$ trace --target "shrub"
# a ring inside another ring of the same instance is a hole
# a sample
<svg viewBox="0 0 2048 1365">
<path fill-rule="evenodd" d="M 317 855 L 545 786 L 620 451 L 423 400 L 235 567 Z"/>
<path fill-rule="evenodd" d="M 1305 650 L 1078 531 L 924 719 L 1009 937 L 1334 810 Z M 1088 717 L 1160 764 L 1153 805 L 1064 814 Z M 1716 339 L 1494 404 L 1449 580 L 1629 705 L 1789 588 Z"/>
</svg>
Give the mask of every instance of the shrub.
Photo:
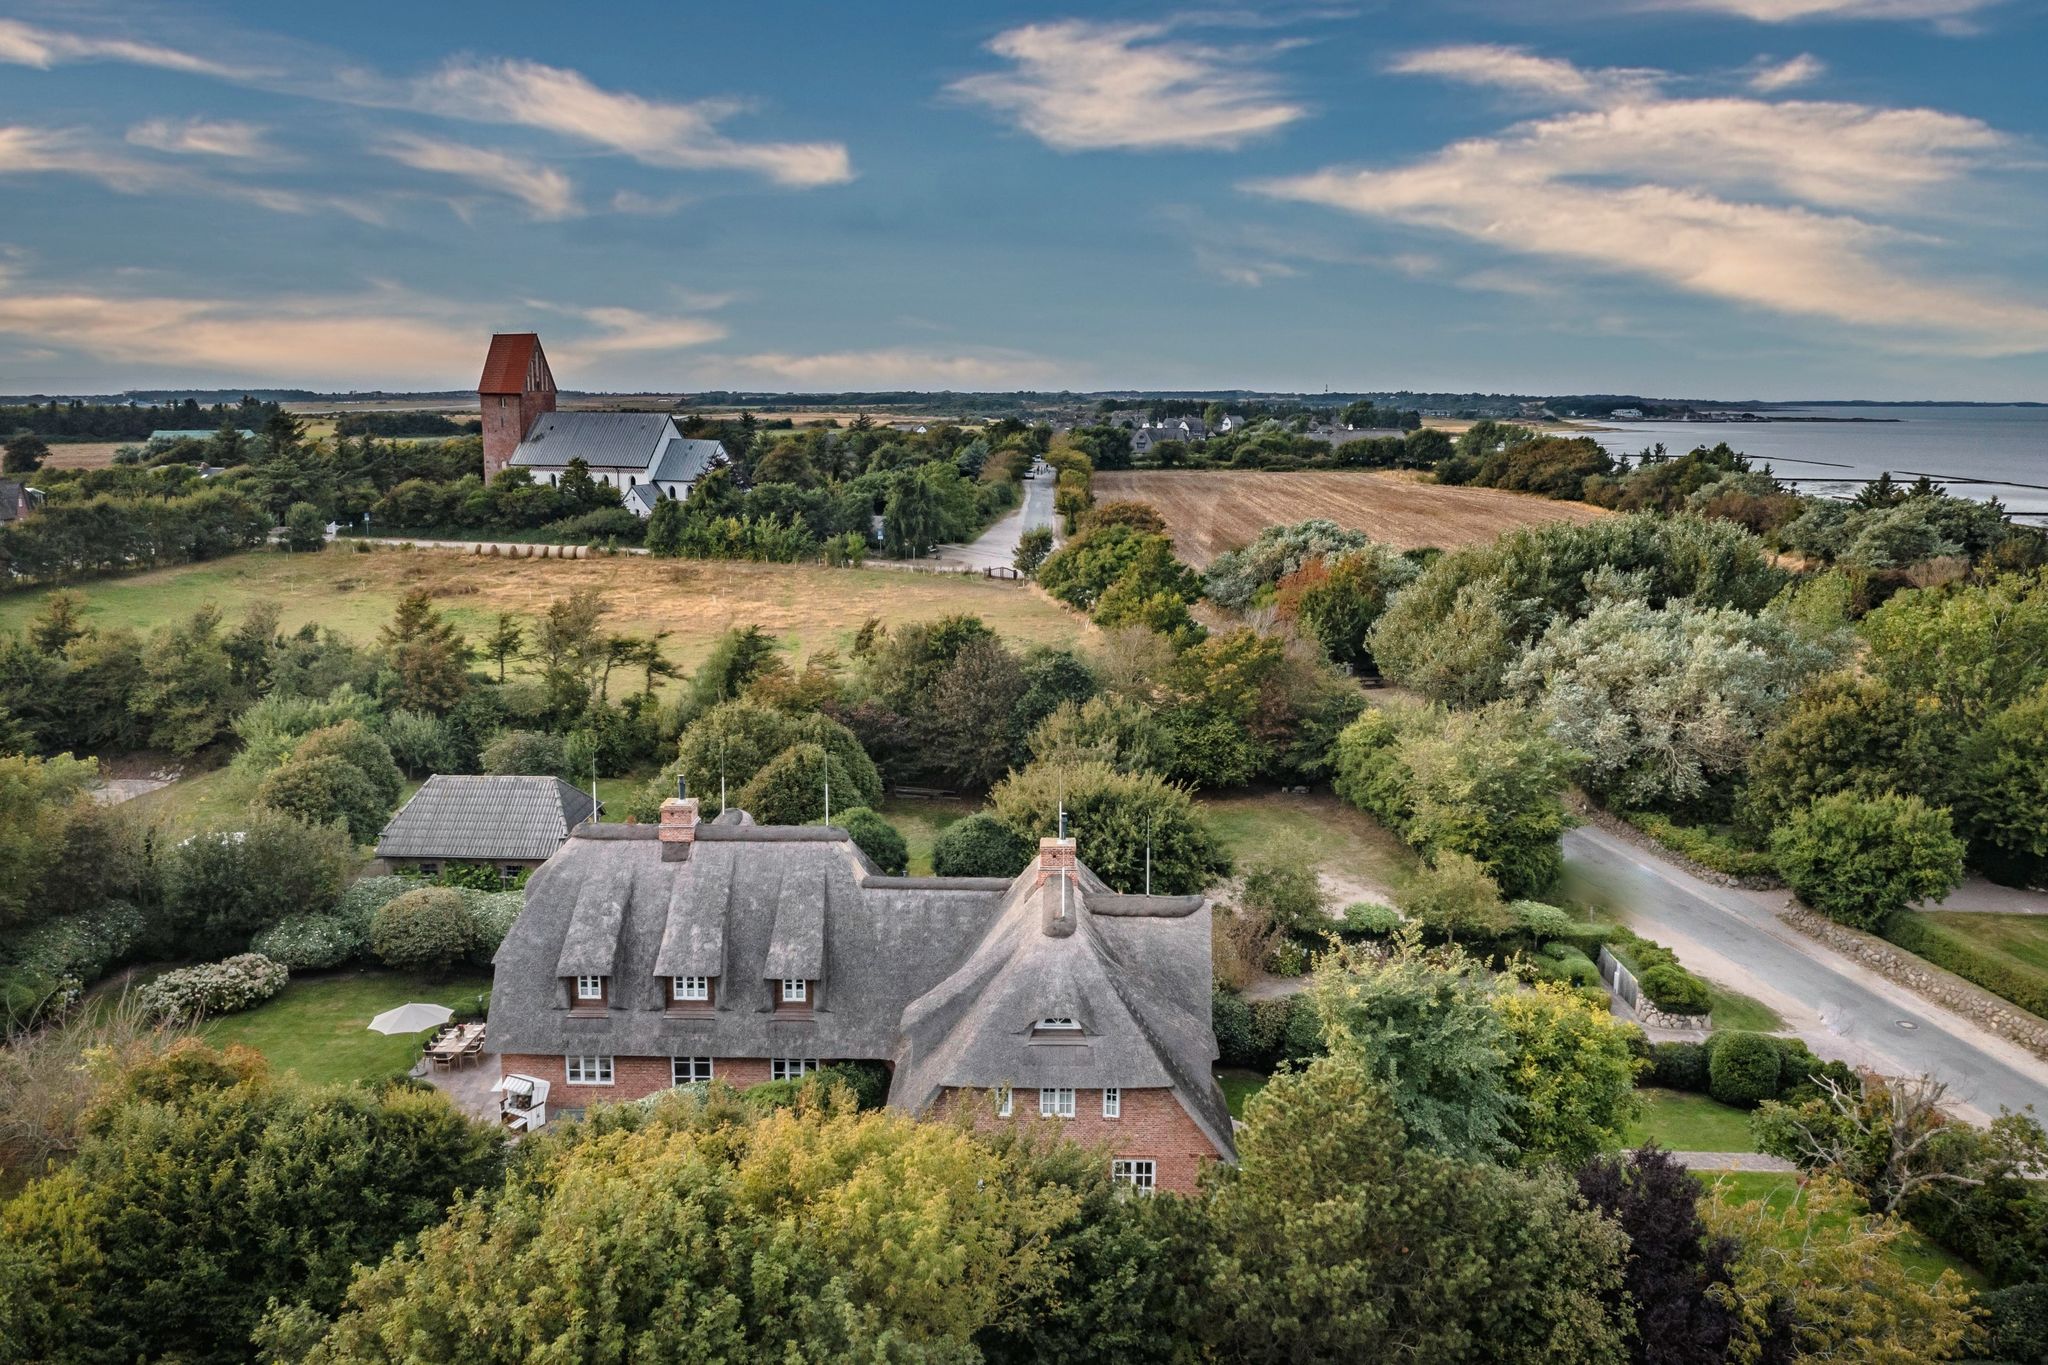
<svg viewBox="0 0 2048 1365">
<path fill-rule="evenodd" d="M 351 838 L 359 844 L 375 841 L 390 812 L 390 806 L 380 800 L 372 781 L 350 763 L 335 754 L 306 759 L 296 758 L 268 774 L 258 787 L 254 803 L 314 826 L 345 824 Z"/>
<path fill-rule="evenodd" d="M 1962 977 L 2035 1014 L 2048 1017 L 2048 985 L 2037 971 L 2020 967 L 1986 950 L 1966 933 L 1941 922 L 1941 917 L 1906 912 L 1888 916 L 1879 928 L 1882 936 L 1892 943 Z"/>
<path fill-rule="evenodd" d="M 1722 1103 L 1741 1108 L 1753 1108 L 1778 1094 L 1782 1054 L 1775 1040 L 1760 1034 L 1740 1030 L 1714 1034 L 1708 1045 L 1708 1094 Z"/>
<path fill-rule="evenodd" d="M 1666 1088 L 1694 1093 L 1706 1093 L 1709 1084 L 1708 1065 L 1708 1050 L 1702 1042 L 1673 1041 L 1656 1043 L 1652 1047 L 1652 1069 L 1648 1078 L 1651 1084 Z"/>
<path fill-rule="evenodd" d="M 1991 1355 L 1997 1360 L 2026 1365 L 2048 1362 L 2048 1283 L 2033 1283 L 2014 1286 L 1982 1295 L 1978 1301 L 1988 1314 L 1985 1328 Z"/>
<path fill-rule="evenodd" d="M 994 814 L 1014 832 L 1030 841 L 1054 835 L 1064 807 L 1080 860 L 1117 891 L 1128 893 L 1144 888 L 1147 845 L 1151 847 L 1151 885 L 1155 894 L 1191 894 L 1204 890 L 1230 871 L 1230 859 L 1186 788 L 1149 773 L 1120 773 L 1100 761 L 1056 764 L 1037 763 L 1006 778 L 990 795 Z"/>
<path fill-rule="evenodd" d="M 341 759 L 360 772 L 369 783 L 383 809 L 387 811 L 396 804 L 404 786 L 404 779 L 386 742 L 361 721 L 351 719 L 309 733 L 293 751 L 292 762 L 307 762 L 330 756 Z"/>
<path fill-rule="evenodd" d="M 880 802 L 883 793 L 879 771 L 858 738 L 845 726 L 823 714 L 815 713 L 801 718 L 795 725 L 792 742 L 816 743 L 825 749 L 843 770 L 851 785 L 842 792 L 835 786 L 835 802 L 843 801 L 847 806 L 862 805 L 872 808 Z"/>
<path fill-rule="evenodd" d="M 524 897 L 521 892 L 508 890 L 482 891 L 463 887 L 459 892 L 469 915 L 472 937 L 469 953 L 471 960 L 480 965 L 488 965 L 524 906 Z"/>
<path fill-rule="evenodd" d="M 988 812 L 978 812 L 950 824 L 940 833 L 934 845 L 933 866 L 935 875 L 953 877 L 1014 877 L 1029 864 L 1033 851 L 1028 841 L 1014 832 Z"/>
<path fill-rule="evenodd" d="M 1539 971 L 1545 976 L 1566 982 L 1576 987 L 1600 990 L 1603 1002 L 1609 999 L 1596 963 L 1579 949 L 1564 941 L 1552 941 L 1544 944 L 1537 962 Z"/>
<path fill-rule="evenodd" d="M 1405 921 L 1394 907 L 1372 902 L 1357 902 L 1345 907 L 1338 931 L 1341 936 L 1349 940 L 1385 938 L 1396 932 Z"/>
<path fill-rule="evenodd" d="M 1776 877 L 1776 863 L 1767 851 L 1744 847 L 1728 835 L 1697 826 L 1680 825 L 1662 813 L 1621 811 L 1617 813 L 1624 821 L 1664 846 L 1695 863 L 1726 875 L 1742 879 L 1767 879 Z"/>
<path fill-rule="evenodd" d="M 367 945 L 367 931 L 337 914 L 308 914 L 287 918 L 256 935 L 250 945 L 251 951 L 271 959 L 294 971 L 321 970 L 339 966 L 360 954 Z"/>
<path fill-rule="evenodd" d="M 1568 913 L 1554 906 L 1532 901 L 1516 901 L 1508 907 L 1516 919 L 1519 930 L 1533 942 L 1538 943 L 1565 938 L 1575 929 L 1576 923 Z"/>
<path fill-rule="evenodd" d="M 1496 884 L 1477 860 L 1462 853 L 1446 851 L 1438 856 L 1435 866 L 1422 869 L 1413 879 L 1402 901 L 1402 909 L 1434 936 L 1470 942 L 1492 943 L 1513 928 L 1516 919 L 1502 901 Z"/>
<path fill-rule="evenodd" d="M 815 1087 L 842 1086 L 851 1092 L 860 1110 L 878 1110 L 885 1105 L 891 1076 L 885 1064 L 877 1062 L 839 1062 L 821 1067 L 804 1079 Z"/>
<path fill-rule="evenodd" d="M 152 949 L 168 955 L 207 955 L 237 951 L 257 932 L 294 915 L 322 910 L 337 903 L 360 853 L 340 826 L 312 826 L 274 810 L 253 808 L 239 829 L 206 831 L 167 849 L 162 857 L 164 912 L 150 919 Z"/>
<path fill-rule="evenodd" d="M 388 965 L 403 970 L 445 972 L 471 953 L 477 941 L 477 928 L 460 892 L 452 888 L 424 887 L 401 894 L 377 910 L 372 918 L 370 945 L 377 957 Z"/>
<path fill-rule="evenodd" d="M 768 762 L 734 797 L 734 803 L 762 824 L 791 825 L 808 823 L 824 817 L 827 783 L 850 796 L 858 790 L 853 779 L 824 746 L 814 743 L 800 743 L 789 746 Z"/>
<path fill-rule="evenodd" d="M 838 826 L 845 829 L 862 852 L 886 875 L 901 875 L 907 867 L 908 853 L 905 839 L 886 819 L 867 807 L 855 807 L 839 815 Z"/>
<path fill-rule="evenodd" d="M 1961 882 L 1965 845 L 1954 835 L 1948 810 L 1929 806 L 1918 797 L 1890 793 L 1870 797 L 1843 791 L 1815 801 L 1775 831 L 1771 847 L 1787 884 L 1809 905 L 1829 917 L 1856 928 L 1875 930 L 1891 915 L 1920 900 L 1938 900 Z"/>
<path fill-rule="evenodd" d="M 1705 1015 L 1711 1012 L 1711 996 L 1707 982 L 1674 964 L 1658 964 L 1642 972 L 1637 978 L 1638 987 L 1655 1008 L 1666 1013 L 1681 1015 Z"/>
<path fill-rule="evenodd" d="M 288 967 L 259 953 L 244 953 L 225 960 L 171 971 L 144 986 L 138 996 L 142 1009 L 169 1023 L 191 1023 L 208 1016 L 245 1010 L 277 994 L 288 981 Z"/>
<path fill-rule="evenodd" d="M 500 735 L 483 750 L 480 759 L 484 772 L 495 775 L 521 775 L 544 776 L 561 774 L 565 769 L 566 756 L 563 737 L 550 733 L 525 730 L 510 730 Z"/>
<path fill-rule="evenodd" d="M 1220 1065 L 1232 1067 L 1257 1066 L 1253 1014 L 1250 1004 L 1237 992 L 1217 987 L 1212 990 L 1212 1025 L 1217 1041 Z"/>
<path fill-rule="evenodd" d="M 374 913 L 394 898 L 419 887 L 421 883 L 413 878 L 396 875 L 364 877 L 348 885 L 342 893 L 333 913 L 367 945 Z"/>
</svg>

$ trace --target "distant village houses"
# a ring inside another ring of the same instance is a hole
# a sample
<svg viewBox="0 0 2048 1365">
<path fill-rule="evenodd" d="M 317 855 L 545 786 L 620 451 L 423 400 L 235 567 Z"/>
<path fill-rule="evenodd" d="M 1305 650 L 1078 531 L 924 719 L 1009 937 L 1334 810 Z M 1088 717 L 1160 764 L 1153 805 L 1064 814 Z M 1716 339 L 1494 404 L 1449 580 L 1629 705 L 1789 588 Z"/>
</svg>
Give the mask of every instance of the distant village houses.
<svg viewBox="0 0 2048 1365">
<path fill-rule="evenodd" d="M 558 411 L 556 387 L 537 333 L 494 334 L 477 392 L 483 417 L 484 475 L 487 483 L 508 468 L 525 468 L 537 484 L 557 485 L 573 461 L 581 460 L 594 480 L 620 490 L 626 508 L 644 519 L 661 500 L 685 500 L 706 472 L 725 463 L 728 455 L 720 442 L 684 438 L 671 415 L 663 413 Z"/>
</svg>

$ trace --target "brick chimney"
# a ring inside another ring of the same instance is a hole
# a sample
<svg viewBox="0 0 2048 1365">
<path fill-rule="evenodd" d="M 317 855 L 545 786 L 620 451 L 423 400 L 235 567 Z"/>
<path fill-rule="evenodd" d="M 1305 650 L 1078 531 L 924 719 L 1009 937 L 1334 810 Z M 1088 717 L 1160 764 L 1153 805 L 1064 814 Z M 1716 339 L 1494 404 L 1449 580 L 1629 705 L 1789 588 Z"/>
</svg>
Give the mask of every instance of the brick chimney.
<svg viewBox="0 0 2048 1365">
<path fill-rule="evenodd" d="M 1034 885 L 1040 895 L 1042 931 L 1048 936 L 1065 937 L 1073 933 L 1082 907 L 1080 890 L 1075 883 L 1077 860 L 1075 842 L 1071 837 L 1059 838 L 1041 838 Z M 1058 886 L 1047 886 L 1047 882 L 1057 880 Z"/>
<path fill-rule="evenodd" d="M 662 860 L 667 861 L 687 860 L 696 838 L 700 809 L 698 800 L 683 794 L 683 782 L 678 780 L 678 796 L 666 799 L 661 805 L 658 838 L 662 846 Z"/>
</svg>

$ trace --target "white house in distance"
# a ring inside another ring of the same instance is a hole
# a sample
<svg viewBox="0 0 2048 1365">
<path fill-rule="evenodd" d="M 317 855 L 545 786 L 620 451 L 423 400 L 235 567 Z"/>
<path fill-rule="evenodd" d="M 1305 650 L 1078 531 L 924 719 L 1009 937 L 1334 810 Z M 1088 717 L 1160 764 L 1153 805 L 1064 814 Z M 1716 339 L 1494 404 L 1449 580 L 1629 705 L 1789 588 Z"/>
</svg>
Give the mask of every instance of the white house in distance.
<svg viewBox="0 0 2048 1365">
<path fill-rule="evenodd" d="M 557 484 L 573 460 L 582 459 L 594 479 L 619 489 L 629 510 L 644 518 L 664 499 L 686 500 L 697 481 L 710 469 L 725 462 L 726 454 L 720 442 L 684 438 L 671 415 L 664 413 L 557 411 L 555 385 L 536 333 L 494 334 L 478 390 L 484 429 L 484 474 L 487 482 L 508 466 L 527 469 L 536 483 Z"/>
</svg>

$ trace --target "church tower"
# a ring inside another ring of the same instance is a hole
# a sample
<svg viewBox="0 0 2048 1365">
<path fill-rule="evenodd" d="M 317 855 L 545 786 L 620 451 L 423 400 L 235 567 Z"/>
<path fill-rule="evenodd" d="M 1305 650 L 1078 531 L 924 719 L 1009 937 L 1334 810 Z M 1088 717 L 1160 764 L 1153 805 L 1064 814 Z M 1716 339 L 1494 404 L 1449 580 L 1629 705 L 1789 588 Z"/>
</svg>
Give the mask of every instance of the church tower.
<svg viewBox="0 0 2048 1365">
<path fill-rule="evenodd" d="M 540 416 L 556 410 L 556 388 L 537 333 L 494 334 L 478 388 L 483 428 L 483 477 L 487 484 L 503 469 Z"/>
</svg>

